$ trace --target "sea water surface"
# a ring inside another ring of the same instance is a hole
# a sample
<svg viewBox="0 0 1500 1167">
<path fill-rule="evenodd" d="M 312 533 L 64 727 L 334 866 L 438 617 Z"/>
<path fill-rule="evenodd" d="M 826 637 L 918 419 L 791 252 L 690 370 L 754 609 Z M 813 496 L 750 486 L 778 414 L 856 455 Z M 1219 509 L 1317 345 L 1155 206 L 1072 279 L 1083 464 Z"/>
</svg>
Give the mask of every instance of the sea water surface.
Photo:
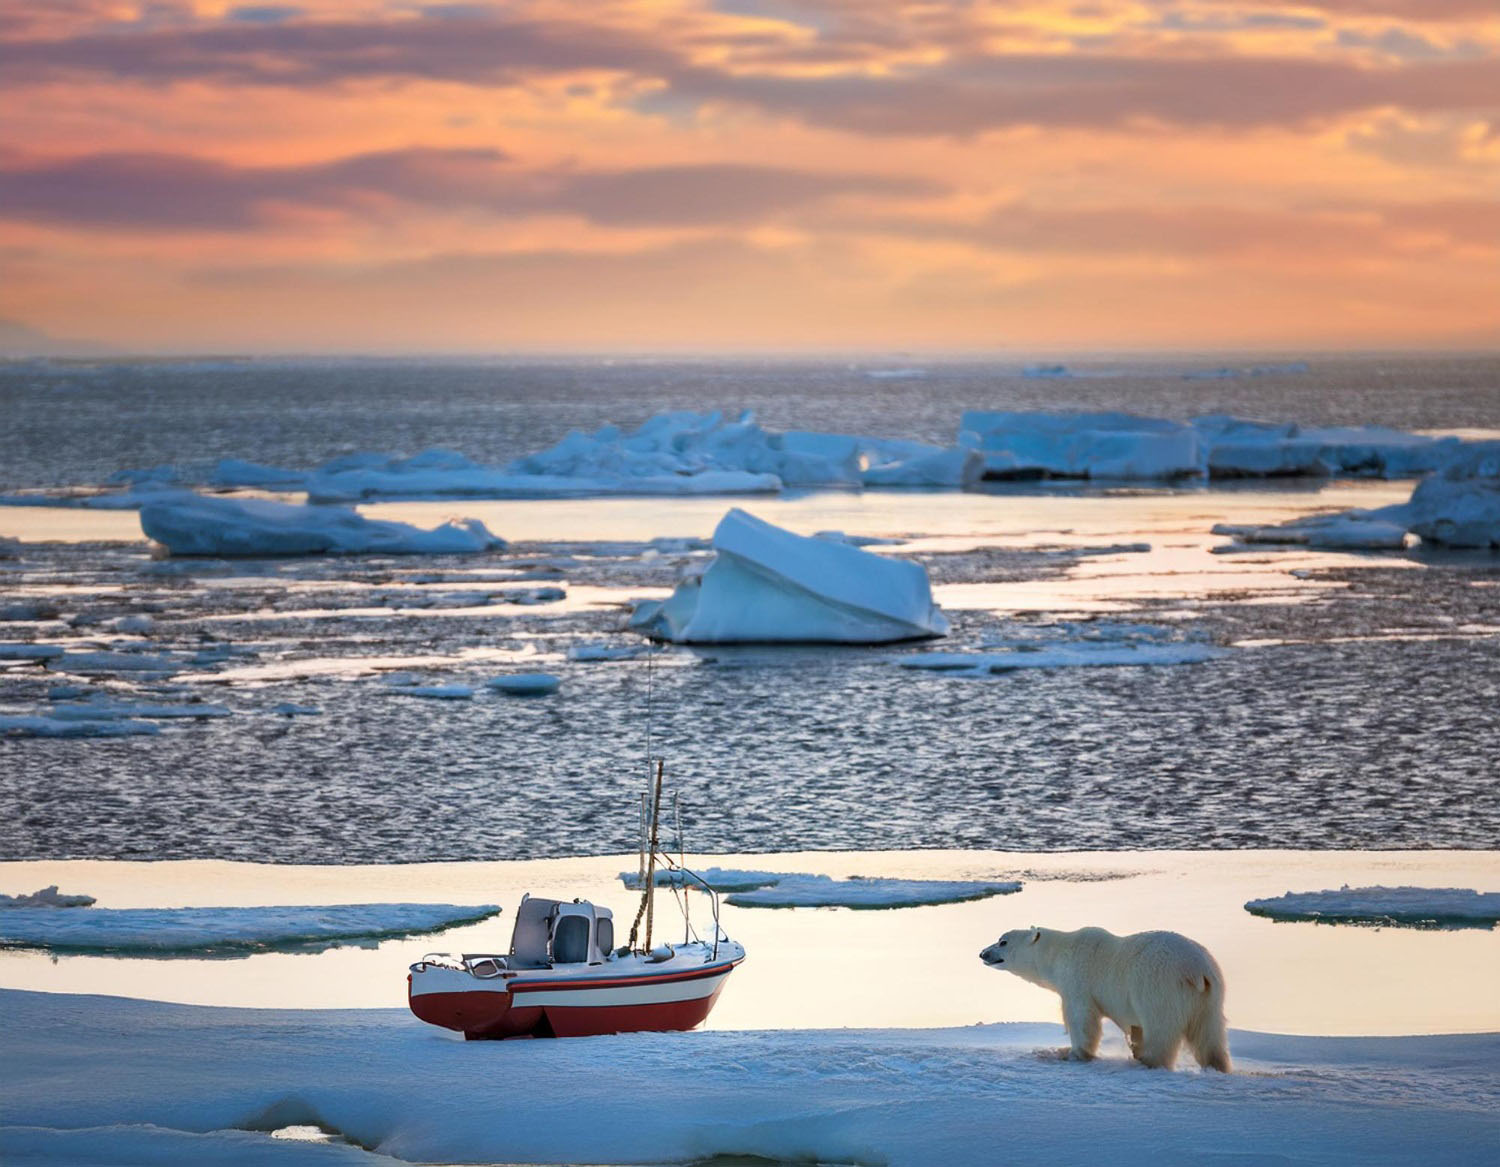
<svg viewBox="0 0 1500 1167">
<path fill-rule="evenodd" d="M 1002 848 L 1008 850 L 1495 848 L 1500 840 L 1500 555 L 1231 550 L 1214 524 L 1275 522 L 1322 510 L 1400 502 L 1411 483 L 1320 482 L 1211 487 L 1007 486 L 979 491 L 790 492 L 777 498 L 383 502 L 365 512 L 429 525 L 452 516 L 479 516 L 512 546 L 475 556 L 228 561 L 154 559 L 133 512 L 0 505 L 0 537 L 22 541 L 0 557 L 0 608 L 33 615 L 0 621 L 0 639 L 170 659 L 165 672 L 0 663 L 0 715 L 45 712 L 59 697 L 219 705 L 229 717 L 164 723 L 156 736 L 121 739 L 0 739 L 0 859 L 209 859 L 301 864 L 392 864 L 613 854 L 633 846 L 635 797 L 647 750 L 665 755 L 697 845 L 720 852 Z M 932 362 L 920 376 L 871 377 L 879 362 L 152 362 L 0 366 L 0 483 L 9 490 L 102 483 L 121 468 L 232 457 L 305 468 L 357 447 L 409 454 L 438 443 L 491 463 L 555 441 L 570 427 L 635 422 L 667 407 L 754 407 L 766 424 L 952 441 L 963 408 L 1117 408 L 1180 417 L 1217 410 L 1288 420 L 1482 431 L 1500 425 L 1500 363 L 1493 358 L 1328 357 L 1295 371 L 1224 356 L 1085 359 L 1070 378 L 1024 377 L 1021 362 Z M 898 660 L 931 647 L 645 649 L 624 626 L 633 602 L 662 595 L 707 552 L 651 546 L 656 537 L 703 539 L 732 504 L 804 533 L 830 529 L 899 540 L 878 550 L 922 562 L 954 627 L 941 649 L 1138 636 L 1206 644 L 1223 654 L 1200 665 L 1030 670 L 979 679 L 897 668 Z M 484 689 L 497 673 L 540 670 L 562 678 L 558 694 L 526 701 Z M 385 683 L 394 672 L 427 685 L 470 685 L 470 700 L 424 701 Z M 575 659 L 600 646 L 627 659 Z"/>
</svg>

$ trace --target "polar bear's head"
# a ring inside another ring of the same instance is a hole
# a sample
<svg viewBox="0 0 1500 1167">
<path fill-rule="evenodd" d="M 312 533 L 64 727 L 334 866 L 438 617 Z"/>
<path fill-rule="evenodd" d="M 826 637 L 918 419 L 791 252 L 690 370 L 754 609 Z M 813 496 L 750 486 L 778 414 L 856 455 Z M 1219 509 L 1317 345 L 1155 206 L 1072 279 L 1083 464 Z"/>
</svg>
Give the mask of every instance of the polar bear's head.
<svg viewBox="0 0 1500 1167">
<path fill-rule="evenodd" d="M 1037 946 L 1042 937 L 1042 929 L 1034 928 L 1012 930 L 1004 934 L 993 944 L 981 951 L 980 958 L 990 967 L 1023 975 L 1032 970 L 1037 953 Z"/>
</svg>

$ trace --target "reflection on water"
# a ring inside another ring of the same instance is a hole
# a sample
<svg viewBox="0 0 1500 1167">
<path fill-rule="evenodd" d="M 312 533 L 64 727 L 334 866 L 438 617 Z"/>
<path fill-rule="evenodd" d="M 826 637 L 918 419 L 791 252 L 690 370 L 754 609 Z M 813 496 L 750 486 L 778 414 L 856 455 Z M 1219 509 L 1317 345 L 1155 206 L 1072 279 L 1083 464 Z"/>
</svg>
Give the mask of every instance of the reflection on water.
<svg viewBox="0 0 1500 1167">
<path fill-rule="evenodd" d="M 1500 974 L 1500 933 L 1420 931 L 1277 923 L 1247 914 L 1244 901 L 1287 891 L 1381 884 L 1500 890 L 1498 852 L 1182 852 L 1034 854 L 971 851 L 705 856 L 699 865 L 934 879 L 1025 878 L 1023 892 L 994 900 L 891 911 L 723 909 L 724 928 L 749 951 L 707 1024 L 716 1029 L 961 1026 L 977 1022 L 1057 1019 L 1056 996 L 981 965 L 977 952 L 1005 930 L 1032 924 L 1067 929 L 1096 924 L 1120 933 L 1162 928 L 1182 931 L 1208 946 L 1226 971 L 1230 1023 L 1236 1028 L 1314 1034 L 1397 1034 L 1500 1030 L 1500 998 L 1485 990 Z M 0 886 L 14 889 L 60 883 L 64 891 L 96 894 L 102 907 L 413 901 L 504 903 L 500 919 L 426 938 L 383 942 L 374 950 L 341 948 L 315 954 L 268 953 L 233 962 L 192 959 L 153 960 L 0 952 L 0 986 L 75 993 L 107 993 L 200 1004 L 318 1008 L 404 1006 L 406 966 L 430 951 L 474 951 L 504 946 L 521 893 L 590 898 L 627 915 L 635 902 L 614 877 L 635 863 L 633 857 L 364 867 L 280 867 L 214 862 L 163 863 L 49 862 L 0 864 Z M 695 896 L 696 919 L 707 922 L 706 905 Z"/>
</svg>

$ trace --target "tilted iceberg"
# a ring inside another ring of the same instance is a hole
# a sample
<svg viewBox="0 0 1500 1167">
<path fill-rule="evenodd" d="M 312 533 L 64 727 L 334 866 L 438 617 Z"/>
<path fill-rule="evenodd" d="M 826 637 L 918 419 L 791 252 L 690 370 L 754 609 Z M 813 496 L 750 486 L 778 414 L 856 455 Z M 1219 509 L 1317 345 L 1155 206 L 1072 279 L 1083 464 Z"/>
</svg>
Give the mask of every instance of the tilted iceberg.
<svg viewBox="0 0 1500 1167">
<path fill-rule="evenodd" d="M 476 520 L 449 522 L 429 531 L 397 521 L 369 519 L 346 507 L 289 504 L 257 499 L 234 499 L 199 495 L 191 492 L 173 492 L 151 498 L 141 509 L 140 520 L 144 533 L 176 555 L 229 556 L 276 556 L 330 553 L 345 554 L 468 553 L 501 548 L 506 544 Z"/>
<path fill-rule="evenodd" d="M 723 517 L 713 535 L 714 558 L 702 573 L 686 577 L 667 600 L 637 604 L 630 626 L 652 637 L 686 643 L 793 642 L 876 643 L 946 635 L 949 623 L 933 601 L 925 568 L 913 563 L 888 558 L 839 542 L 793 534 L 735 508 Z"/>
</svg>

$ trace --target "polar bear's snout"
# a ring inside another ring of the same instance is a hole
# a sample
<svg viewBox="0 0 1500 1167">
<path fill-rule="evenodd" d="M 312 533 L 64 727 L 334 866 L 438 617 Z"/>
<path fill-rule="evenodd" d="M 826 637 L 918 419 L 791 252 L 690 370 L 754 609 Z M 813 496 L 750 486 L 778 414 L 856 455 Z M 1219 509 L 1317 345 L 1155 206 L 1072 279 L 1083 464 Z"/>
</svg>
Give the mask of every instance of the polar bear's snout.
<svg viewBox="0 0 1500 1167">
<path fill-rule="evenodd" d="M 1004 964 L 1004 952 L 1000 944 L 996 943 L 985 948 L 979 954 L 980 959 L 988 965 Z"/>
</svg>

